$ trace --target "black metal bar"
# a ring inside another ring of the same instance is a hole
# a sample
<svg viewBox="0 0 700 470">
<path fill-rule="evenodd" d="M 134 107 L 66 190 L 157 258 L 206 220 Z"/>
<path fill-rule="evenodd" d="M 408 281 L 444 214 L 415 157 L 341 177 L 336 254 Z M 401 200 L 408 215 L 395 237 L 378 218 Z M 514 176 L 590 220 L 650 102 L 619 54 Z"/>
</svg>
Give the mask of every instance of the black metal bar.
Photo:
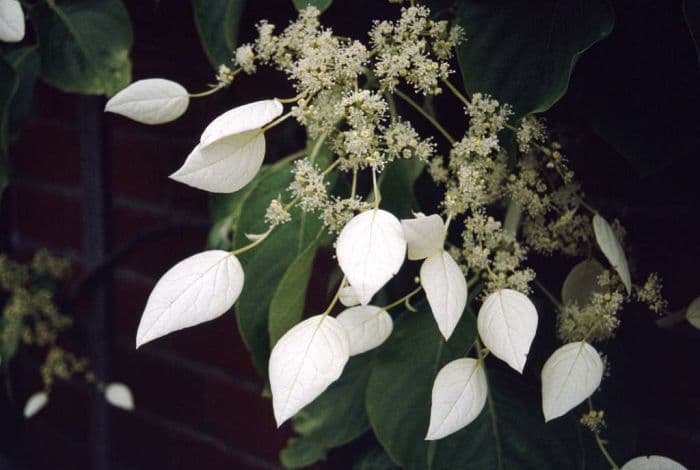
<svg viewBox="0 0 700 470">
<path fill-rule="evenodd" d="M 103 113 L 104 102 L 101 97 L 79 97 L 81 180 L 83 195 L 82 207 L 83 215 L 83 261 L 87 270 L 99 262 L 109 250 L 110 240 L 110 197 L 109 157 L 106 150 Z M 93 291 L 89 304 L 90 308 L 88 322 L 88 349 L 91 366 L 98 379 L 105 381 L 108 377 L 110 344 L 110 315 L 111 273 L 108 273 Z M 110 458 L 110 440 L 109 411 L 105 400 L 97 390 L 91 390 L 90 410 L 90 468 L 94 470 L 108 470 Z"/>
</svg>

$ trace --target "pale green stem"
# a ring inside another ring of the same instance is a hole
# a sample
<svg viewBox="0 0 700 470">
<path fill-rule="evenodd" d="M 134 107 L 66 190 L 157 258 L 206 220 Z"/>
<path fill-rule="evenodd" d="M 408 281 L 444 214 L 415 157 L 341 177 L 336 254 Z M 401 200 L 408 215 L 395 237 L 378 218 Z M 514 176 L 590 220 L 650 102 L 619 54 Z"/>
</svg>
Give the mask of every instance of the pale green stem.
<svg viewBox="0 0 700 470">
<path fill-rule="evenodd" d="M 442 80 L 442 81 L 453 94 L 465 105 L 470 105 L 471 103 L 452 83 L 445 79 L 446 80 Z"/>
<path fill-rule="evenodd" d="M 346 281 L 346 277 L 345 275 L 342 279 L 334 296 L 326 310 L 323 313 L 324 316 L 326 316 L 330 313 L 337 303 L 339 299 L 341 290 L 342 290 L 345 285 Z"/>
<path fill-rule="evenodd" d="M 554 306 L 561 310 L 563 306 L 559 300 L 542 284 L 536 279 L 535 278 L 534 282 L 537 287 L 541 290 Z"/>
<path fill-rule="evenodd" d="M 606 442 L 602 439 L 597 431 L 593 431 L 595 438 L 597 444 L 601 452 L 607 461 L 611 466 L 613 470 L 618 470 L 620 468 L 614 460 L 605 446 Z M 589 410 L 593 412 L 594 408 L 592 402 L 592 401 L 589 397 L 587 401 L 588 402 Z"/>
<path fill-rule="evenodd" d="M 269 228 L 266 232 L 261 235 L 257 240 L 255 240 L 249 244 L 237 249 L 230 252 L 230 254 L 235 256 L 246 252 L 255 247 L 264 241 L 269 235 L 272 232 L 273 228 Z"/>
<path fill-rule="evenodd" d="M 373 168 L 372 171 L 372 180 L 373 186 L 374 200 L 374 209 L 378 209 L 381 199 L 381 195 L 377 181 L 376 176 L 376 172 Z"/>
<path fill-rule="evenodd" d="M 283 122 L 290 117 L 291 117 L 292 113 L 290 112 L 286 114 L 277 119 L 266 126 L 262 128 L 262 132 L 265 132 L 273 128 L 279 124 Z"/>
<path fill-rule="evenodd" d="M 190 98 L 200 98 L 209 96 L 214 94 L 224 88 L 225 87 L 221 85 L 217 85 L 210 89 L 203 92 L 190 94 L 189 95 Z"/>
<path fill-rule="evenodd" d="M 393 92 L 398 96 L 417 111 L 437 129 L 445 138 L 449 143 L 453 145 L 456 141 L 444 128 L 435 118 L 426 111 L 412 99 L 398 89 Z"/>
<path fill-rule="evenodd" d="M 418 287 L 404 296 L 397 300 L 381 308 L 384 310 L 388 310 L 406 302 L 412 297 L 418 293 L 422 290 L 422 286 L 419 285 Z"/>
</svg>

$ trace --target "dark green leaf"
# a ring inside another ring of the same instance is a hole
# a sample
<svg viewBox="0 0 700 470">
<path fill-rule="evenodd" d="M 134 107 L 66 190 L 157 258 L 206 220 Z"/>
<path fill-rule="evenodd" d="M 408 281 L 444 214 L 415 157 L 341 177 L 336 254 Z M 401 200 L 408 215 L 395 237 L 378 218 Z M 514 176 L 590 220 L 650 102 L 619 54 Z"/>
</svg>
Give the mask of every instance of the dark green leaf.
<svg viewBox="0 0 700 470">
<path fill-rule="evenodd" d="M 457 13 L 457 21 L 465 30 L 467 41 L 458 48 L 458 58 L 466 90 L 470 93 L 479 92 L 489 93 L 502 102 L 512 104 L 517 117 L 547 110 L 564 95 L 568 87 L 569 79 L 578 56 L 597 42 L 609 35 L 613 28 L 614 18 L 612 9 L 606 0 L 535 0 L 531 1 L 511 0 L 465 0 L 460 3 Z"/>
<path fill-rule="evenodd" d="M 340 379 L 334 383 L 320 396 L 296 415 L 294 419 L 294 429 L 301 436 L 290 439 L 287 447 L 280 455 L 282 463 L 289 468 L 297 468 L 310 465 L 324 458 L 328 450 L 345 444 L 360 436 L 370 428 L 365 409 L 365 392 L 370 372 L 371 353 L 352 357 L 346 366 Z"/>
<path fill-rule="evenodd" d="M 308 283 L 310 278 L 314 259 L 318 246 L 325 232 L 319 227 L 318 236 L 298 254 L 296 258 L 287 269 L 274 292 L 269 309 L 269 326 L 270 344 L 274 345 L 280 337 L 302 319 Z"/>
<path fill-rule="evenodd" d="M 237 44 L 240 19 L 245 6 L 245 0 L 193 0 L 194 16 L 196 26 L 206 55 L 213 67 L 217 69 L 220 64 L 230 65 L 233 52 Z"/>
<path fill-rule="evenodd" d="M 31 9 L 30 13 L 37 35 L 42 63 L 42 79 L 63 91 L 86 94 L 111 95 L 125 87 L 131 81 L 131 65 L 128 55 L 133 41 L 131 25 L 125 8 L 121 0 L 78 0 L 74 1 L 59 1 L 42 3 Z"/>
<path fill-rule="evenodd" d="M 36 46 L 26 46 L 9 51 L 6 56 L 7 61 L 11 64 L 18 76 L 18 86 L 11 103 L 9 122 L 9 137 L 11 141 L 16 140 L 19 136 L 24 123 L 31 112 L 33 103 L 35 83 L 40 71 L 40 59 Z"/>
<path fill-rule="evenodd" d="M 464 355 L 470 348 L 476 336 L 476 325 L 472 315 L 464 315 L 449 341 L 445 343 L 426 304 L 422 303 L 418 306 L 418 312 L 404 311 L 395 323 L 393 333 L 385 345 L 377 352 L 368 384 L 366 405 L 370 422 L 377 438 L 394 460 L 400 465 L 408 469 L 428 469 L 430 449 L 435 445 L 424 440 L 428 428 L 432 385 L 439 369 L 448 362 Z M 466 468 L 456 465 L 452 468 Z"/>
<path fill-rule="evenodd" d="M 293 0 L 294 5 L 298 10 L 302 10 L 304 8 L 308 6 L 313 6 L 317 8 L 321 12 L 325 11 L 331 4 L 333 0 Z"/>
<path fill-rule="evenodd" d="M 377 446 L 369 449 L 358 458 L 353 465 L 352 470 L 398 470 L 399 468 L 394 463 L 386 452 L 382 448 Z"/>
<path fill-rule="evenodd" d="M 689 35 L 684 31 L 681 12 L 664 4 L 652 2 L 639 2 L 619 15 L 617 30 L 590 56 L 597 60 L 592 63 L 585 84 L 589 89 L 583 98 L 592 111 L 593 130 L 627 160 L 641 177 L 648 176 L 662 169 L 674 161 L 697 157 L 697 150 L 700 146 L 700 126 L 694 117 L 700 104 L 700 71 L 696 50 Z M 603 76 L 601 70 L 607 71 Z"/>
<path fill-rule="evenodd" d="M 315 243 L 323 226 L 315 215 L 303 213 L 298 209 L 292 209 L 291 214 L 293 220 L 275 229 L 259 248 L 246 253 L 241 257 L 246 275 L 246 281 L 236 309 L 239 328 L 242 337 L 252 354 L 254 365 L 265 375 L 270 349 L 269 311 L 272 299 L 286 272 L 298 257 L 310 244 Z M 233 247 L 239 247 L 249 243 L 244 234 L 264 233 L 268 229 L 264 216 L 270 201 L 286 193 L 286 189 L 293 178 L 290 163 L 273 165 L 241 202 L 234 205 L 240 213 L 233 238 Z M 319 152 L 316 162 L 321 168 L 325 168 L 330 162 L 330 152 Z"/>
<path fill-rule="evenodd" d="M 400 218 L 407 218 L 411 217 L 411 211 L 416 210 L 417 208 L 414 191 L 414 184 L 424 168 L 424 163 L 416 158 L 397 160 L 389 164 L 380 177 L 380 186 L 382 197 L 381 206 L 388 211 Z"/>
<path fill-rule="evenodd" d="M 683 0 L 682 6 L 684 15 L 689 31 L 694 43 L 698 58 L 700 61 L 700 0 Z"/>
<path fill-rule="evenodd" d="M 564 418 L 546 425 L 540 410 L 540 397 L 537 387 L 530 385 L 521 377 L 511 372 L 487 371 L 489 382 L 489 401 L 485 409 L 476 420 L 465 428 L 439 441 L 429 442 L 423 440 L 428 427 L 431 402 L 432 385 L 438 370 L 448 362 L 464 355 L 476 336 L 473 316 L 466 313 L 454 335 L 446 344 L 440 335 L 428 310 L 424 307 L 417 313 L 405 313 L 396 323 L 394 332 L 386 346 L 378 353 L 370 378 L 367 395 L 367 410 L 376 436 L 396 462 L 409 469 L 436 469 L 472 468 L 476 470 L 507 469 L 546 469 L 581 468 L 582 460 L 575 418 Z"/>
<path fill-rule="evenodd" d="M 18 86 L 17 74 L 11 65 L 6 61 L 4 57 L 0 57 L 0 199 L 9 181 L 9 162 L 7 158 L 7 151 L 9 143 L 9 131 L 10 107 Z"/>
</svg>

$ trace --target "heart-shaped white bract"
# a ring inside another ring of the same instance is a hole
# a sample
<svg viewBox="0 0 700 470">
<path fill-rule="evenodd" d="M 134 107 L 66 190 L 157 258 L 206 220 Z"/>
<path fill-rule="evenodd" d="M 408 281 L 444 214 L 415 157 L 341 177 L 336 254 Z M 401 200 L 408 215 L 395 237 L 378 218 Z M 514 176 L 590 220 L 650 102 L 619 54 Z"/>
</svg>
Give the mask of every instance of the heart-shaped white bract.
<svg viewBox="0 0 700 470">
<path fill-rule="evenodd" d="M 565 414 L 588 398 L 600 386 L 604 369 L 602 361 L 597 351 L 590 344 L 583 342 L 573 342 L 565 345 L 556 350 L 544 364 L 541 375 L 542 381 L 542 404 L 545 421 L 549 421 Z"/>
<path fill-rule="evenodd" d="M 246 132 L 255 130 L 260 131 L 262 127 L 281 115 L 283 108 L 282 104 L 276 100 L 262 100 L 234 108 L 222 114 L 213 120 L 205 129 L 200 139 L 200 147 L 204 148 L 222 139 Z"/>
<path fill-rule="evenodd" d="M 104 390 L 104 395 L 107 402 L 116 407 L 130 411 L 134 409 L 134 403 L 133 396 L 129 387 L 122 383 L 108 383 Z"/>
<path fill-rule="evenodd" d="M 666 457 L 654 455 L 649 456 L 642 456 L 634 458 L 622 466 L 620 470 L 687 470 L 686 467 L 675 461 Z"/>
<path fill-rule="evenodd" d="M 484 302 L 479 312 L 477 323 L 479 334 L 485 345 L 495 356 L 504 361 L 517 371 L 522 374 L 530 348 L 536 334 L 538 319 L 536 308 L 526 295 L 511 289 L 502 289 L 489 295 Z"/>
<path fill-rule="evenodd" d="M 0 0 L 0 41 L 7 42 L 19 42 L 25 37 L 25 19 L 21 4 L 18 0 Z"/>
<path fill-rule="evenodd" d="M 439 215 L 435 214 L 429 216 L 419 215 L 415 218 L 411 219 L 402 219 L 401 224 L 407 244 L 407 256 L 409 260 L 418 260 L 423 259 L 443 250 L 444 243 L 446 234 L 443 220 Z"/>
<path fill-rule="evenodd" d="M 404 261 L 406 250 L 406 243 L 399 220 L 390 213 L 380 209 L 370 209 L 356 216 L 347 223 L 339 235 L 336 246 L 336 253 L 339 264 L 362 305 L 367 305 L 374 294 L 382 288 L 399 270 Z"/>
<path fill-rule="evenodd" d="M 619 275 L 629 295 L 631 292 L 631 277 L 626 257 L 622 247 L 612 228 L 606 220 L 598 214 L 594 214 L 593 223 L 594 231 L 597 243 L 604 255 Z"/>
<path fill-rule="evenodd" d="M 288 331 L 274 346 L 269 361 L 269 375 L 275 419 L 279 426 L 320 395 L 331 384 L 339 378 L 349 358 L 349 344 L 348 335 L 343 326 L 335 318 L 325 315 L 316 315 L 301 322 Z"/>
<path fill-rule="evenodd" d="M 230 193 L 241 189 L 251 181 L 259 171 L 263 163 L 265 152 L 265 137 L 260 129 L 240 133 L 220 139 L 206 147 L 199 145 L 190 153 L 182 167 L 169 176 L 174 180 L 196 188 L 215 193 Z"/>
<path fill-rule="evenodd" d="M 33 394 L 27 401 L 24 408 L 23 414 L 26 419 L 30 418 L 36 414 L 47 405 L 49 398 L 47 393 L 42 391 Z"/>
<path fill-rule="evenodd" d="M 390 336 L 393 328 L 393 321 L 390 315 L 383 309 L 379 307 L 370 305 L 358 306 L 346 309 L 337 316 L 337 320 L 342 324 L 348 334 L 350 353 L 351 356 L 363 353 L 379 346 Z"/>
<path fill-rule="evenodd" d="M 240 295 L 244 281 L 244 273 L 238 259 L 227 251 L 217 250 L 210 250 L 192 256 L 178 263 L 163 275 L 154 288 L 150 295 L 138 328 L 136 343 L 137 347 L 171 332 L 196 325 L 218 317 L 230 309 Z"/>
<path fill-rule="evenodd" d="M 341 288 L 339 295 L 339 300 L 342 305 L 346 307 L 352 307 L 360 304 L 359 300 L 352 286 L 347 285 Z"/>
<path fill-rule="evenodd" d="M 173 81 L 157 78 L 136 81 L 112 97 L 106 104 L 105 111 L 122 115 L 140 123 L 153 125 L 166 123 L 174 120 L 181 116 L 187 109 L 189 104 L 189 94 L 183 86 Z"/>
<path fill-rule="evenodd" d="M 427 258 L 423 263 L 420 270 L 420 281 L 425 292 L 432 312 L 441 333 L 446 340 L 451 336 L 465 309 L 467 300 L 467 283 L 462 271 L 447 251 L 440 250 Z"/>
<path fill-rule="evenodd" d="M 433 386 L 429 428 L 425 440 L 435 440 L 443 438 L 463 428 L 476 419 L 484 407 L 487 399 L 487 385 L 486 376 L 480 361 L 472 358 L 461 358 L 453 361 L 444 366 L 438 373 Z"/>
</svg>

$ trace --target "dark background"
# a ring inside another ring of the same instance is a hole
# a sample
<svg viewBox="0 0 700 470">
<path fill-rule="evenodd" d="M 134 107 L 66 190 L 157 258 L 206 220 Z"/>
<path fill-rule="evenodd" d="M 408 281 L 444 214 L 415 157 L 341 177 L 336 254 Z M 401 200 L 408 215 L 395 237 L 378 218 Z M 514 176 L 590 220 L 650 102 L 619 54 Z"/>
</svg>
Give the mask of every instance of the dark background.
<svg viewBox="0 0 700 470">
<path fill-rule="evenodd" d="M 127 383 L 135 394 L 136 410 L 132 413 L 92 404 L 88 389 L 78 381 L 56 386 L 49 407 L 27 422 L 17 414 L 27 397 L 40 387 L 37 365 L 42 356 L 24 353 L 12 368 L 16 406 L 2 403 L 0 420 L 11 424 L 0 437 L 1 452 L 19 468 L 211 469 L 278 468 L 277 455 L 290 433 L 286 428 L 276 431 L 269 400 L 261 397 L 262 384 L 239 337 L 233 314 L 160 339 L 136 351 L 134 347 L 136 328 L 147 297 L 157 278 L 177 261 L 203 249 L 208 226 L 207 195 L 166 178 L 179 167 L 208 121 L 230 106 L 262 98 L 292 96 L 290 88 L 276 74 L 260 74 L 254 78 L 239 77 L 231 89 L 215 99 L 195 100 L 187 114 L 175 123 L 150 128 L 95 110 L 95 99 L 66 95 L 40 85 L 32 117 L 10 153 L 16 176 L 2 206 L 0 240 L 2 251 L 24 260 L 42 246 L 73 259 L 76 269 L 66 290 L 76 292 L 74 304 L 79 328 L 66 341 L 73 350 L 91 355 L 109 380 Z M 670 165 L 643 180 L 623 157 L 593 132 L 592 122 L 600 105 L 618 106 L 624 89 L 638 112 L 666 119 L 658 102 L 685 92 L 671 77 L 683 76 L 697 89 L 697 73 L 686 75 L 689 62 L 697 68 L 697 58 L 676 2 L 620 2 L 614 34 L 585 54 L 576 67 L 568 96 L 547 114 L 551 124 L 565 133 L 568 154 L 590 199 L 611 217 L 619 217 L 628 229 L 633 267 L 638 273 L 660 272 L 672 309 L 681 309 L 700 293 L 698 147 L 680 153 Z M 640 452 L 667 455 L 693 468 L 700 468 L 700 392 L 699 381 L 700 333 L 685 324 L 669 332 L 656 327 L 653 314 L 634 304 L 625 311 L 618 340 L 628 359 L 611 369 L 627 381 L 625 402 L 633 405 Z M 201 90 L 214 79 L 192 23 L 189 1 L 126 1 L 135 29 L 134 78 L 162 77 L 179 81 L 190 90 Z M 252 39 L 254 22 L 263 17 L 283 26 L 294 13 L 290 0 L 249 2 L 242 23 L 241 40 Z M 369 26 L 368 11 L 380 2 L 337 2 L 325 17 L 341 35 Z M 555 272 L 546 258 L 533 261 L 544 283 L 556 293 L 569 265 Z M 648 65 L 632 69 L 617 59 L 620 53 L 642 43 Z M 80 148 L 104 164 L 105 182 L 89 189 L 99 175 L 87 173 Z M 665 142 L 684 137 L 650 125 L 661 153 Z M 328 468 L 346 467 L 351 450 L 331 455 Z M 92 233 L 106 235 L 105 255 L 95 257 Z M 697 108 L 667 118 L 698 122 Z M 84 131 L 95 126 L 104 129 L 103 142 L 93 140 Z M 622 77 L 629 77 L 643 93 L 632 94 Z M 96 467 L 101 455 L 113 461 L 110 467 Z M 276 128 L 268 140 L 280 139 L 282 134 Z M 103 200 L 105 214 L 93 211 Z"/>
</svg>

